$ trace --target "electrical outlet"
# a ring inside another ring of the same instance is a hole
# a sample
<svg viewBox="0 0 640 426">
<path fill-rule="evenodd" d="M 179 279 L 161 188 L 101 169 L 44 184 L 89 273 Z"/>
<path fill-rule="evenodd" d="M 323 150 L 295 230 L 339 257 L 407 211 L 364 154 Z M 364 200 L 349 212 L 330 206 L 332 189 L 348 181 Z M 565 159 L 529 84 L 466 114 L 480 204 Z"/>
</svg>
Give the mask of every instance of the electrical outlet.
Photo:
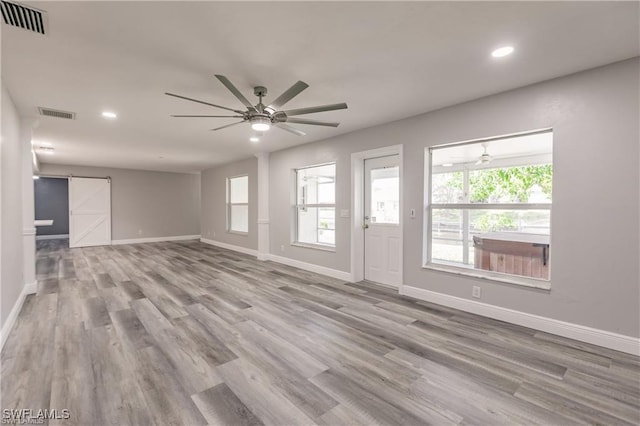
<svg viewBox="0 0 640 426">
<path fill-rule="evenodd" d="M 472 296 L 475 298 L 481 298 L 481 287 L 477 286 L 473 286 L 472 291 Z"/>
<path fill-rule="evenodd" d="M 410 209 L 410 218 L 414 218 L 416 217 L 416 213 L 415 209 Z"/>
<path fill-rule="evenodd" d="M 283 252 L 285 251 L 285 246 L 283 245 L 280 246 L 280 251 Z"/>
</svg>

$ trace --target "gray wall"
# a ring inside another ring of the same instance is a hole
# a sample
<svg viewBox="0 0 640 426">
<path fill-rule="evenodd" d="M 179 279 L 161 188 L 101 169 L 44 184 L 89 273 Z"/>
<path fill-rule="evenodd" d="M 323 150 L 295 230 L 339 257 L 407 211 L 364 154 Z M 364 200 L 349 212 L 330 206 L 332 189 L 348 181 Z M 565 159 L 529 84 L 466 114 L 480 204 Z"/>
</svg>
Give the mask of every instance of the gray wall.
<svg viewBox="0 0 640 426">
<path fill-rule="evenodd" d="M 640 178 L 639 173 L 639 59 L 622 62 L 469 102 L 407 119 L 343 135 L 327 140 L 271 153 L 270 180 L 271 253 L 343 271 L 350 271 L 350 238 L 349 219 L 337 217 L 337 244 L 335 253 L 291 246 L 291 169 L 337 160 L 337 209 L 350 209 L 350 153 L 396 144 L 404 144 L 404 284 L 469 299 L 472 285 L 482 286 L 482 302 L 520 311 L 636 337 L 640 336 L 639 233 Z M 552 222 L 553 265 L 551 291 L 542 291 L 422 269 L 424 164 L 424 148 L 433 145 L 536 129 L 554 127 L 554 184 Z M 415 219 L 408 218 L 408 212 L 413 208 L 418 212 Z"/>
<path fill-rule="evenodd" d="M 22 203 L 22 164 L 20 142 L 20 120 L 12 100 L 3 83 L 2 82 L 1 93 L 1 120 L 0 171 L 1 180 L 0 184 L 1 196 L 0 238 L 1 242 L 0 249 L 0 321 L 3 326 L 19 296 L 24 284 L 23 280 Z"/>
<path fill-rule="evenodd" d="M 199 217 L 200 213 L 200 175 L 191 174 L 94 167 L 41 164 L 40 174 L 69 175 L 100 177 L 112 177 L 111 195 L 112 211 L 112 240 L 192 235 L 200 235 Z"/>
<path fill-rule="evenodd" d="M 250 249 L 257 249 L 257 158 L 251 158 L 210 169 L 202 172 L 201 195 L 202 204 L 201 211 L 201 237 Z M 240 175 L 249 175 L 249 226 L 247 236 L 228 232 L 226 228 L 226 179 Z"/>
<path fill-rule="evenodd" d="M 51 219 L 54 221 L 52 226 L 42 226 L 36 227 L 36 235 L 64 235 L 69 233 L 69 217 L 68 194 L 68 180 L 56 178 L 41 178 L 34 181 L 34 198 L 35 220 L 46 220 Z"/>
</svg>

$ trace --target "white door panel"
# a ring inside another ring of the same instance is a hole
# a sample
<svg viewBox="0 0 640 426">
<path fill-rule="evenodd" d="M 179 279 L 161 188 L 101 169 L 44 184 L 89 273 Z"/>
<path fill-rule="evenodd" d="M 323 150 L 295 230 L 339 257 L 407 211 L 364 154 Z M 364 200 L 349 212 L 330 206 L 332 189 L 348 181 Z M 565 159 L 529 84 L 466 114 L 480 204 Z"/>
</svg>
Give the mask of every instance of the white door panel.
<svg viewBox="0 0 640 426">
<path fill-rule="evenodd" d="M 387 268 L 390 273 L 399 273 L 401 267 L 400 262 L 401 240 L 396 237 L 392 236 L 387 239 L 388 246 L 387 251 L 388 259 Z"/>
<path fill-rule="evenodd" d="M 400 223 L 400 178 L 399 155 L 394 155 L 365 160 L 365 186 L 364 190 L 365 234 L 365 279 L 380 283 L 397 286 L 401 286 L 401 263 L 402 239 Z"/>
<path fill-rule="evenodd" d="M 80 247 L 106 245 L 111 245 L 111 226 L 110 179 L 88 178 L 82 178 L 70 177 L 69 182 L 69 239 L 70 247 Z"/>
</svg>

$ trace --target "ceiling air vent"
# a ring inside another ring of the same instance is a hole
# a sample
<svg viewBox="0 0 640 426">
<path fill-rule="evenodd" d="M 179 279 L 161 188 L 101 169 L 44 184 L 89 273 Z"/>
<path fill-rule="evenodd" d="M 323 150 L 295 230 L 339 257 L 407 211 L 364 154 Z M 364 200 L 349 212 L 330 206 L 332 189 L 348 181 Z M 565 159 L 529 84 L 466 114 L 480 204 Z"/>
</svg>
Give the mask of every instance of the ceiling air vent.
<svg viewBox="0 0 640 426">
<path fill-rule="evenodd" d="M 45 29 L 46 13 L 37 9 L 26 7 L 17 3 L 2 0 L 0 3 L 0 7 L 3 19 L 6 24 L 45 35 Z"/>
<path fill-rule="evenodd" d="M 75 113 L 48 108 L 42 107 L 38 107 L 38 108 L 40 115 L 58 118 L 69 119 L 75 119 Z"/>
</svg>

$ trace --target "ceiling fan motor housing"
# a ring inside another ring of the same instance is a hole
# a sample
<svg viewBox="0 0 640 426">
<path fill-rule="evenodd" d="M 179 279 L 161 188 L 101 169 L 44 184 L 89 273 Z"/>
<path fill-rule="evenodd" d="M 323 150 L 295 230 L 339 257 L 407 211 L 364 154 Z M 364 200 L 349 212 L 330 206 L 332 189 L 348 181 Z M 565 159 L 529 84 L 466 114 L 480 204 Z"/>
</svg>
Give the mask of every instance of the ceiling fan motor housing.
<svg viewBox="0 0 640 426">
<path fill-rule="evenodd" d="M 287 116 L 285 112 L 283 111 L 275 111 L 271 116 L 271 121 L 274 123 L 282 123 L 287 121 Z"/>
</svg>

